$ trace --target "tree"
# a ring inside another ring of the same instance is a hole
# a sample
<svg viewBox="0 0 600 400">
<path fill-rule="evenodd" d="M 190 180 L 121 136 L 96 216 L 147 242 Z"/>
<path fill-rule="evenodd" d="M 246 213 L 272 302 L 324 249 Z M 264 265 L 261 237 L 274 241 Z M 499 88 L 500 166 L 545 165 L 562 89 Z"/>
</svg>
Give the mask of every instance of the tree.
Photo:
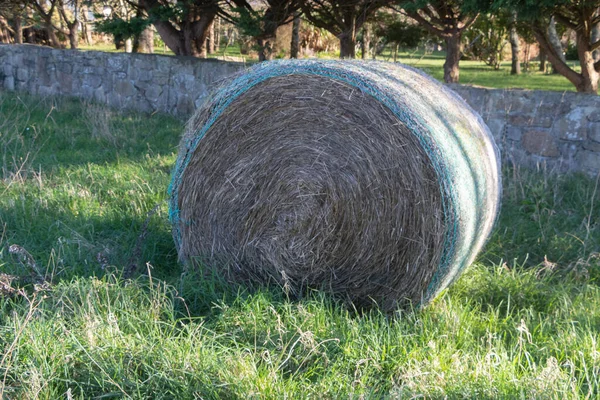
<svg viewBox="0 0 600 400">
<path fill-rule="evenodd" d="M 298 0 L 264 0 L 263 3 L 253 3 L 243 0 L 232 0 L 236 6 L 233 10 L 237 15 L 229 15 L 229 19 L 245 34 L 255 39 L 259 47 L 259 61 L 270 60 L 274 57 L 274 46 L 278 27 L 289 23 L 293 21 L 295 12 L 297 11 L 300 5 Z"/>
<path fill-rule="evenodd" d="M 576 88 L 578 92 L 597 93 L 598 89 L 598 80 L 600 76 L 600 61 L 594 61 L 593 52 L 600 48 L 600 40 L 592 38 L 592 31 L 594 26 L 600 23 L 599 5 L 597 0 L 541 0 L 534 2 L 527 0 L 497 0 L 493 5 L 498 9 L 502 7 L 511 9 L 519 13 L 519 17 L 530 23 L 534 36 L 557 72 L 566 77 Z M 562 50 L 555 48 L 548 30 L 553 17 L 558 24 L 575 31 L 577 51 L 581 72 L 577 72 L 562 59 Z"/>
<path fill-rule="evenodd" d="M 448 83 L 457 83 L 459 80 L 459 63 L 461 56 L 461 41 L 463 34 L 476 20 L 480 12 L 470 8 L 464 8 L 464 0 L 434 0 L 430 1 L 422 0 L 398 0 L 397 5 L 403 8 L 404 13 L 415 20 L 430 32 L 444 40 L 446 44 L 446 57 L 444 65 L 444 81 Z"/>
<path fill-rule="evenodd" d="M 508 32 L 509 18 L 505 13 L 481 14 L 469 30 L 464 34 L 469 43 L 464 53 L 473 58 L 478 59 L 497 70 L 500 68 L 504 49 L 508 42 Z"/>
<path fill-rule="evenodd" d="M 58 27 L 54 26 L 57 30 L 68 37 L 71 49 L 77 49 L 79 40 L 80 13 L 82 6 L 82 0 L 56 0 L 58 13 L 60 17 L 63 26 L 64 23 L 65 29 L 61 26 Z"/>
<path fill-rule="evenodd" d="M 115 38 L 138 38 L 138 43 L 141 34 L 152 24 L 167 47 L 177 55 L 190 56 L 206 56 L 206 46 L 211 24 L 221 10 L 220 6 L 221 0 L 127 0 L 127 6 L 136 12 L 134 16 L 114 14 L 110 19 L 98 21 L 96 25 L 99 31 L 115 34 Z M 123 0 L 117 2 L 123 4 Z"/>
<path fill-rule="evenodd" d="M 12 41 L 16 44 L 22 44 L 24 37 L 23 33 L 25 29 L 30 28 L 33 24 L 26 26 L 24 24 L 28 19 L 28 14 L 30 11 L 24 1 L 18 0 L 3 0 L 0 4 L 0 30 L 5 33 L 0 32 L 0 36 L 5 36 L 4 42 L 9 43 L 11 40 L 8 36 L 12 36 Z M 0 42 L 4 41 L 1 38 Z"/>
<path fill-rule="evenodd" d="M 291 43 L 290 50 L 290 58 L 298 58 L 299 53 L 300 41 L 301 12 L 297 11 L 294 14 Z"/>
<path fill-rule="evenodd" d="M 380 13 L 377 17 L 377 26 L 375 30 L 375 35 L 383 40 L 383 45 L 392 44 L 394 48 L 394 54 L 393 59 L 395 63 L 397 60 L 398 47 L 412 48 L 417 47 L 424 38 L 426 34 L 420 26 L 398 18 L 398 15 L 386 13 Z"/>
<path fill-rule="evenodd" d="M 42 0 L 28 0 L 36 12 L 41 19 L 48 36 L 48 39 L 52 47 L 59 48 L 63 47 L 55 32 L 55 26 L 53 22 L 54 13 L 58 2 L 57 0 L 52 0 L 48 1 Z"/>
<path fill-rule="evenodd" d="M 330 32 L 338 38 L 340 42 L 340 58 L 355 58 L 356 44 L 357 33 L 369 18 L 373 16 L 376 11 L 382 7 L 390 4 L 390 0 L 304 0 L 302 3 L 302 10 L 307 20 L 317 27 L 324 29 Z"/>
<path fill-rule="evenodd" d="M 511 16 L 510 27 L 509 32 L 509 38 L 511 46 L 511 75 L 517 75 L 521 74 L 521 68 L 519 58 L 520 47 L 519 38 L 517 27 L 517 15 L 514 11 Z"/>
</svg>

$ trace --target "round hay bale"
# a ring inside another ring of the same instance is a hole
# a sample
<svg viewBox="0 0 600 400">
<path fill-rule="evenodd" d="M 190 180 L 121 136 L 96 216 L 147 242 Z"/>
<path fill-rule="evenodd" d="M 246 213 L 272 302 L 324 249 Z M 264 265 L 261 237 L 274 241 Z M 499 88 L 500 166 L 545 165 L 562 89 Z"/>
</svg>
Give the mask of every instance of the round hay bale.
<svg viewBox="0 0 600 400">
<path fill-rule="evenodd" d="M 215 268 L 228 279 L 277 282 L 292 293 L 300 294 L 306 288 L 321 288 L 351 301 L 360 308 L 376 303 L 384 310 L 392 310 L 406 300 L 425 305 L 458 276 L 483 246 L 493 226 L 499 206 L 501 190 L 497 149 L 488 128 L 471 108 L 449 89 L 410 67 L 374 62 L 303 60 L 263 63 L 234 78 L 229 84 L 219 89 L 189 122 L 180 150 L 170 190 L 170 214 L 180 259 Z"/>
</svg>

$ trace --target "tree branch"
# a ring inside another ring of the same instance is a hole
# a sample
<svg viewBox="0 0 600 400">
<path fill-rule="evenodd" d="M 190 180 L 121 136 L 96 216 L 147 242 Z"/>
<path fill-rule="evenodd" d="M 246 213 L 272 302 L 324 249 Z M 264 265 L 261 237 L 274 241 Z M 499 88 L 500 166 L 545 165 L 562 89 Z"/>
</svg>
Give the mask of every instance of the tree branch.
<svg viewBox="0 0 600 400">
<path fill-rule="evenodd" d="M 444 38 L 448 37 L 448 33 L 438 28 L 431 24 L 428 20 L 421 16 L 418 12 L 408 11 L 405 10 L 406 15 L 420 23 L 421 25 L 435 35 Z"/>
<path fill-rule="evenodd" d="M 543 29 L 538 26 L 534 26 L 532 30 L 535 37 L 539 44 L 544 50 L 549 60 L 559 73 L 564 76 L 577 87 L 581 81 L 581 75 L 575 71 L 564 62 L 556 52 L 554 48 L 549 41 Z"/>
</svg>

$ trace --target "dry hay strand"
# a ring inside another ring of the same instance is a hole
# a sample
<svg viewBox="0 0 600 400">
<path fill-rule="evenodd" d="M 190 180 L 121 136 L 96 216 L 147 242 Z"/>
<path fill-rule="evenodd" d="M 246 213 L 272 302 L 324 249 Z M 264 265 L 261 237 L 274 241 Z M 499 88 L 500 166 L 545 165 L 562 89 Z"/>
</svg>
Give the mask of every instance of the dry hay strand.
<svg viewBox="0 0 600 400">
<path fill-rule="evenodd" d="M 276 282 L 294 294 L 302 294 L 306 288 L 320 288 L 352 302 L 358 309 L 376 304 L 386 312 L 408 301 L 424 305 L 446 287 L 475 256 L 490 232 L 499 206 L 500 183 L 498 176 L 497 151 L 487 127 L 465 103 L 436 82 L 411 69 L 379 63 L 288 61 L 260 64 L 216 92 L 191 120 L 182 144 L 171 187 L 171 216 L 180 259 L 216 269 L 220 274 L 234 281 Z"/>
</svg>

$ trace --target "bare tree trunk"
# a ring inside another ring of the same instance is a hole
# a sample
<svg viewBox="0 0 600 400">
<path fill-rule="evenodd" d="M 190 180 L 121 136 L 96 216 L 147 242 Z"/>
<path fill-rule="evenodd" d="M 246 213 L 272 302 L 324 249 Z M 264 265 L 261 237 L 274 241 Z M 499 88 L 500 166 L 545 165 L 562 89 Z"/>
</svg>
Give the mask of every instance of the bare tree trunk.
<svg viewBox="0 0 600 400">
<path fill-rule="evenodd" d="M 512 57 L 511 74 L 513 75 L 517 75 L 521 74 L 521 68 L 519 58 L 519 54 L 520 50 L 519 45 L 519 38 L 516 26 L 517 14 L 513 13 L 511 22 L 509 40 L 510 40 Z"/>
<path fill-rule="evenodd" d="M 344 32 L 339 36 L 340 42 L 340 58 L 344 59 L 345 58 L 349 58 L 353 59 L 357 56 L 355 54 L 356 40 L 354 30 L 350 32 Z"/>
<path fill-rule="evenodd" d="M 15 15 L 14 20 L 14 38 L 15 44 L 23 44 L 23 34 L 22 19 L 21 15 Z"/>
<path fill-rule="evenodd" d="M 10 34 L 10 33 L 6 27 L 8 24 L 7 20 L 2 16 L 0 16 L 0 43 L 3 43 L 8 44 L 12 42 L 12 38 Z"/>
<path fill-rule="evenodd" d="M 154 32 L 151 26 L 149 26 L 142 31 L 137 39 L 137 52 L 142 53 L 146 53 L 150 54 L 154 53 Z"/>
<path fill-rule="evenodd" d="M 549 24 L 548 29 L 548 37 L 550 42 L 556 53 L 563 62 L 565 61 L 565 57 L 560 39 L 558 36 L 556 29 L 556 23 L 554 17 L 552 17 Z M 558 73 L 556 66 L 553 63 L 553 73 Z"/>
<path fill-rule="evenodd" d="M 593 27 L 591 31 L 591 42 L 594 43 L 600 40 L 600 22 L 593 26 Z M 596 49 L 593 53 L 593 57 L 594 61 L 600 61 L 600 50 Z"/>
<path fill-rule="evenodd" d="M 55 48 L 61 48 L 63 47 L 61 43 L 56 35 L 55 31 L 51 23 L 49 21 L 44 24 L 44 27 L 48 35 L 50 43 L 51 46 Z"/>
<path fill-rule="evenodd" d="M 363 29 L 363 33 L 362 37 L 363 37 L 361 44 L 361 57 L 363 60 L 368 58 L 368 55 L 370 51 L 371 37 L 371 35 L 370 24 L 364 24 Z"/>
<path fill-rule="evenodd" d="M 540 59 L 539 70 L 541 72 L 545 72 L 546 70 L 546 60 L 547 58 L 544 50 L 540 45 L 539 50 L 539 61 Z"/>
<path fill-rule="evenodd" d="M 78 45 L 79 38 L 78 31 L 78 22 L 76 21 L 70 26 L 69 27 L 69 33 L 68 35 L 71 49 L 77 49 Z"/>
<path fill-rule="evenodd" d="M 25 42 L 31 44 L 35 43 L 35 36 L 34 31 L 32 27 L 30 27 L 24 30 Z M 28 21 L 29 20 L 33 17 L 33 13 L 31 9 L 30 8 L 26 8 L 26 13 Z"/>
<path fill-rule="evenodd" d="M 266 61 L 274 59 L 274 49 L 273 44 L 275 43 L 275 39 L 274 35 L 269 37 L 263 37 L 258 39 L 257 42 L 260 48 L 258 53 L 259 61 Z"/>
<path fill-rule="evenodd" d="M 577 30 L 576 42 L 578 51 L 578 56 L 581 67 L 581 82 L 576 87 L 578 92 L 591 93 L 598 93 L 598 81 L 600 77 L 600 72 L 595 69 L 594 60 L 591 49 L 589 38 L 581 30 Z"/>
<path fill-rule="evenodd" d="M 85 41 L 87 45 L 93 45 L 93 41 L 92 34 L 90 28 L 90 22 L 88 16 L 90 11 L 90 7 L 84 7 L 82 10 L 82 33 Z"/>
<path fill-rule="evenodd" d="M 221 29 L 222 25 L 220 17 L 216 17 L 215 28 L 215 50 L 218 51 L 220 50 L 221 36 Z"/>
<path fill-rule="evenodd" d="M 292 35 L 290 49 L 290 58 L 298 58 L 299 52 L 299 36 L 301 21 L 300 17 L 301 13 L 297 10 L 294 15 L 292 30 Z"/>
<path fill-rule="evenodd" d="M 461 34 L 460 32 L 446 38 L 446 57 L 444 65 L 444 81 L 447 83 L 459 83 L 459 63 L 461 55 L 460 42 L 461 44 Z"/>
<path fill-rule="evenodd" d="M 214 21 L 209 25 L 208 30 L 207 46 L 207 50 L 208 54 L 213 54 L 215 51 L 215 21 Z"/>
</svg>

